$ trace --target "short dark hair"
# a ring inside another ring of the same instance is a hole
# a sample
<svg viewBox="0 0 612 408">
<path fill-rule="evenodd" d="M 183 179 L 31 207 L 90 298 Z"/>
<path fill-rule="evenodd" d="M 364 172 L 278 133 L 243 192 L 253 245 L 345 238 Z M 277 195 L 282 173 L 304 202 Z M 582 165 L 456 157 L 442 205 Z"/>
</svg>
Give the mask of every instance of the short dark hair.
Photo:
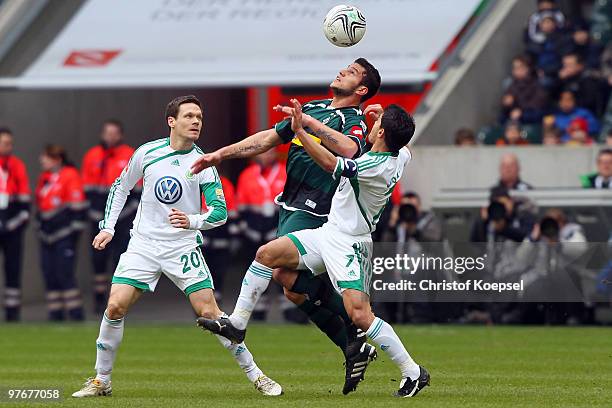
<svg viewBox="0 0 612 408">
<path fill-rule="evenodd" d="M 56 144 L 50 144 L 45 146 L 44 150 L 44 154 L 49 157 L 55 160 L 60 160 L 63 165 L 69 165 L 70 162 L 67 156 L 67 153 L 64 147 Z"/>
<path fill-rule="evenodd" d="M 600 150 L 598 154 L 598 158 L 602 157 L 601 156 L 609 154 L 612 155 L 612 148 L 605 148 L 601 150 Z"/>
<path fill-rule="evenodd" d="M 189 103 L 193 103 L 202 109 L 201 103 L 196 96 L 192 95 L 188 95 L 184 96 L 180 96 L 175 98 L 171 101 L 168 104 L 165 111 L 165 118 L 172 117 L 177 118 L 178 113 L 179 111 L 180 105 Z"/>
<path fill-rule="evenodd" d="M 368 92 L 360 99 L 362 103 L 366 101 L 375 95 L 378 91 L 380 87 L 381 81 L 381 77 L 377 69 L 368 61 L 364 58 L 358 58 L 353 62 L 361 66 L 365 69 L 365 74 L 360 85 L 362 85 L 368 88 Z"/>
<path fill-rule="evenodd" d="M 420 200 L 420 197 L 417 192 L 413 191 L 409 191 L 405 193 L 404 193 L 402 197 L 405 198 L 416 198 Z"/>
<path fill-rule="evenodd" d="M 398 105 L 392 104 L 385 108 L 382 118 L 381 127 L 385 133 L 385 143 L 389 151 L 396 153 L 410 141 L 415 131 L 415 125 L 414 120 L 411 115 Z"/>
<path fill-rule="evenodd" d="M 545 127 L 543 130 L 543 136 L 545 136 L 548 134 L 554 135 L 555 137 L 560 138 L 561 138 L 562 134 L 561 130 L 557 127 L 553 125 L 554 126 Z"/>
<path fill-rule="evenodd" d="M 13 136 L 13 133 L 11 129 L 7 127 L 0 127 L 0 134 L 8 134 L 12 136 Z"/>
<path fill-rule="evenodd" d="M 574 52 L 570 52 L 565 54 L 564 54 L 562 58 L 571 57 L 575 58 L 577 63 L 581 65 L 585 65 L 585 61 L 581 54 Z"/>
<path fill-rule="evenodd" d="M 476 138 L 473 130 L 472 130 L 468 128 L 459 128 L 455 133 L 455 145 L 458 145 L 466 141 L 472 141 L 476 142 Z"/>
<path fill-rule="evenodd" d="M 564 90 L 563 88 L 559 96 L 559 100 L 561 99 L 561 95 L 566 94 L 566 93 L 571 94 L 571 95 L 575 101 L 577 99 L 577 95 L 576 92 L 568 88 L 565 88 Z"/>
<path fill-rule="evenodd" d="M 110 125 L 114 126 L 118 128 L 121 134 L 125 133 L 124 132 L 124 128 L 123 124 L 120 120 L 112 118 L 110 118 L 105 120 L 104 121 L 102 125 L 103 126 Z"/>
</svg>

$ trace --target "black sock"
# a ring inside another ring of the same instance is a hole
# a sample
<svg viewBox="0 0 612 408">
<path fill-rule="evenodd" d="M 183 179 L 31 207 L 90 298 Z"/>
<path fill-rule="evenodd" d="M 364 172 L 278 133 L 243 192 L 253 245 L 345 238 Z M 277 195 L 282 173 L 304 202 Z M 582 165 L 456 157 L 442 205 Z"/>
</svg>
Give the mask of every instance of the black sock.
<svg viewBox="0 0 612 408">
<path fill-rule="evenodd" d="M 345 322 L 341 318 L 325 308 L 318 306 L 313 302 L 307 299 L 297 307 L 303 311 L 316 326 L 345 353 L 347 345 L 347 336 Z"/>
<path fill-rule="evenodd" d="M 300 273 L 293 286 L 291 291 L 307 295 L 310 300 L 324 308 L 341 317 L 344 321 L 348 322 L 350 320 L 344 306 L 342 298 L 335 290 L 330 283 L 325 277 L 319 276 L 312 277 L 305 273 Z"/>
</svg>

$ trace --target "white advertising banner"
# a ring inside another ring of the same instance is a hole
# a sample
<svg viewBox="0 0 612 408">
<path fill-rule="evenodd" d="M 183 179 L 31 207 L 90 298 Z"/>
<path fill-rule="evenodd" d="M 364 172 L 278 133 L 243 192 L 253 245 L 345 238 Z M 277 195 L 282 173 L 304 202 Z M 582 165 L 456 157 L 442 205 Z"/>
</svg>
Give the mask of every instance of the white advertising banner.
<svg viewBox="0 0 612 408">
<path fill-rule="evenodd" d="M 329 43 L 322 33 L 322 22 L 327 11 L 342 0 L 88 0 L 42 54 L 13 85 L 26 88 L 139 87 L 292 85 L 326 85 L 338 70 L 360 56 L 366 57 L 378 68 L 385 83 L 404 83 L 421 81 L 434 78 L 430 68 L 474 12 L 481 0 L 357 0 L 349 2 L 361 9 L 367 20 L 367 30 L 362 42 L 350 48 L 339 48 Z"/>
</svg>

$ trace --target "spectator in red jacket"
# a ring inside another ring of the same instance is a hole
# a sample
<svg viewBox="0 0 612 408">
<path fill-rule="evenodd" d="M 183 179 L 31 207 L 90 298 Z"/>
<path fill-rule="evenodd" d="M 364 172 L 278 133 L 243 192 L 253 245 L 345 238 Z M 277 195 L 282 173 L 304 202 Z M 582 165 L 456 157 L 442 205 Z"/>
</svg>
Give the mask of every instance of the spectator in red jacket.
<svg viewBox="0 0 612 408">
<path fill-rule="evenodd" d="M 103 219 L 108 194 L 113 184 L 127 164 L 135 150 L 123 142 L 124 133 L 122 124 L 118 120 L 108 119 L 103 124 L 100 136 L 100 143 L 88 150 L 83 158 L 81 171 L 85 194 L 89 204 L 87 215 L 93 237 L 99 232 L 98 223 Z M 94 272 L 94 305 L 96 313 L 101 314 L 105 310 L 107 293 L 109 286 L 108 261 L 111 260 L 111 266 L 113 270 L 117 265 L 121 254 L 126 251 L 129 240 L 129 233 L 139 202 L 138 190 L 131 193 L 119 217 L 112 242 L 102 252 L 91 247 L 91 256 Z"/>
<path fill-rule="evenodd" d="M 40 224 L 41 260 L 41 267 L 45 281 L 48 316 L 50 321 L 60 321 L 66 319 L 66 314 L 72 320 L 84 320 L 82 300 L 75 275 L 77 237 L 84 226 L 86 203 L 79 171 L 67 161 L 65 149 L 56 145 L 48 145 L 40 156 L 41 167 L 43 171 L 38 180 L 36 191 L 37 216 Z"/>
<path fill-rule="evenodd" d="M 276 150 L 272 149 L 255 157 L 252 163 L 242 171 L 238 179 L 237 188 L 237 197 L 240 220 L 241 232 L 244 236 L 245 252 L 254 253 L 258 247 L 276 238 L 276 234 L 278 218 L 278 207 L 275 203 L 275 198 L 282 192 L 287 176 L 284 164 L 278 160 Z M 252 316 L 256 320 L 266 320 L 270 288 L 259 302 Z M 285 296 L 281 294 L 280 296 L 284 317 L 290 320 L 296 320 L 296 315 L 300 316 L 300 312 L 289 302 L 285 300 Z M 275 285 L 273 291 L 277 290 Z"/>
<path fill-rule="evenodd" d="M 30 189 L 25 165 L 20 159 L 13 155 L 13 133 L 7 128 L 0 128 L 0 248 L 4 255 L 5 288 L 4 293 L 5 321 L 18 321 L 20 317 L 21 295 L 21 278 L 24 230 L 30 215 Z"/>
</svg>

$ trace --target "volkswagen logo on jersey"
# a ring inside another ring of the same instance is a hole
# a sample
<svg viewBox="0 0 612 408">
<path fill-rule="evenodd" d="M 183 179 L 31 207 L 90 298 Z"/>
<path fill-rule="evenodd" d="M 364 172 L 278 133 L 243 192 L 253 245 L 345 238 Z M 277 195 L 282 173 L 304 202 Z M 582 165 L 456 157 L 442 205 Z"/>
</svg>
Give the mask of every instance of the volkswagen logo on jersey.
<svg viewBox="0 0 612 408">
<path fill-rule="evenodd" d="M 158 180 L 155 185 L 155 195 L 159 201 L 165 204 L 174 204 L 181 198 L 182 194 L 182 187 L 180 183 L 176 178 L 169 176 L 165 176 Z"/>
</svg>

